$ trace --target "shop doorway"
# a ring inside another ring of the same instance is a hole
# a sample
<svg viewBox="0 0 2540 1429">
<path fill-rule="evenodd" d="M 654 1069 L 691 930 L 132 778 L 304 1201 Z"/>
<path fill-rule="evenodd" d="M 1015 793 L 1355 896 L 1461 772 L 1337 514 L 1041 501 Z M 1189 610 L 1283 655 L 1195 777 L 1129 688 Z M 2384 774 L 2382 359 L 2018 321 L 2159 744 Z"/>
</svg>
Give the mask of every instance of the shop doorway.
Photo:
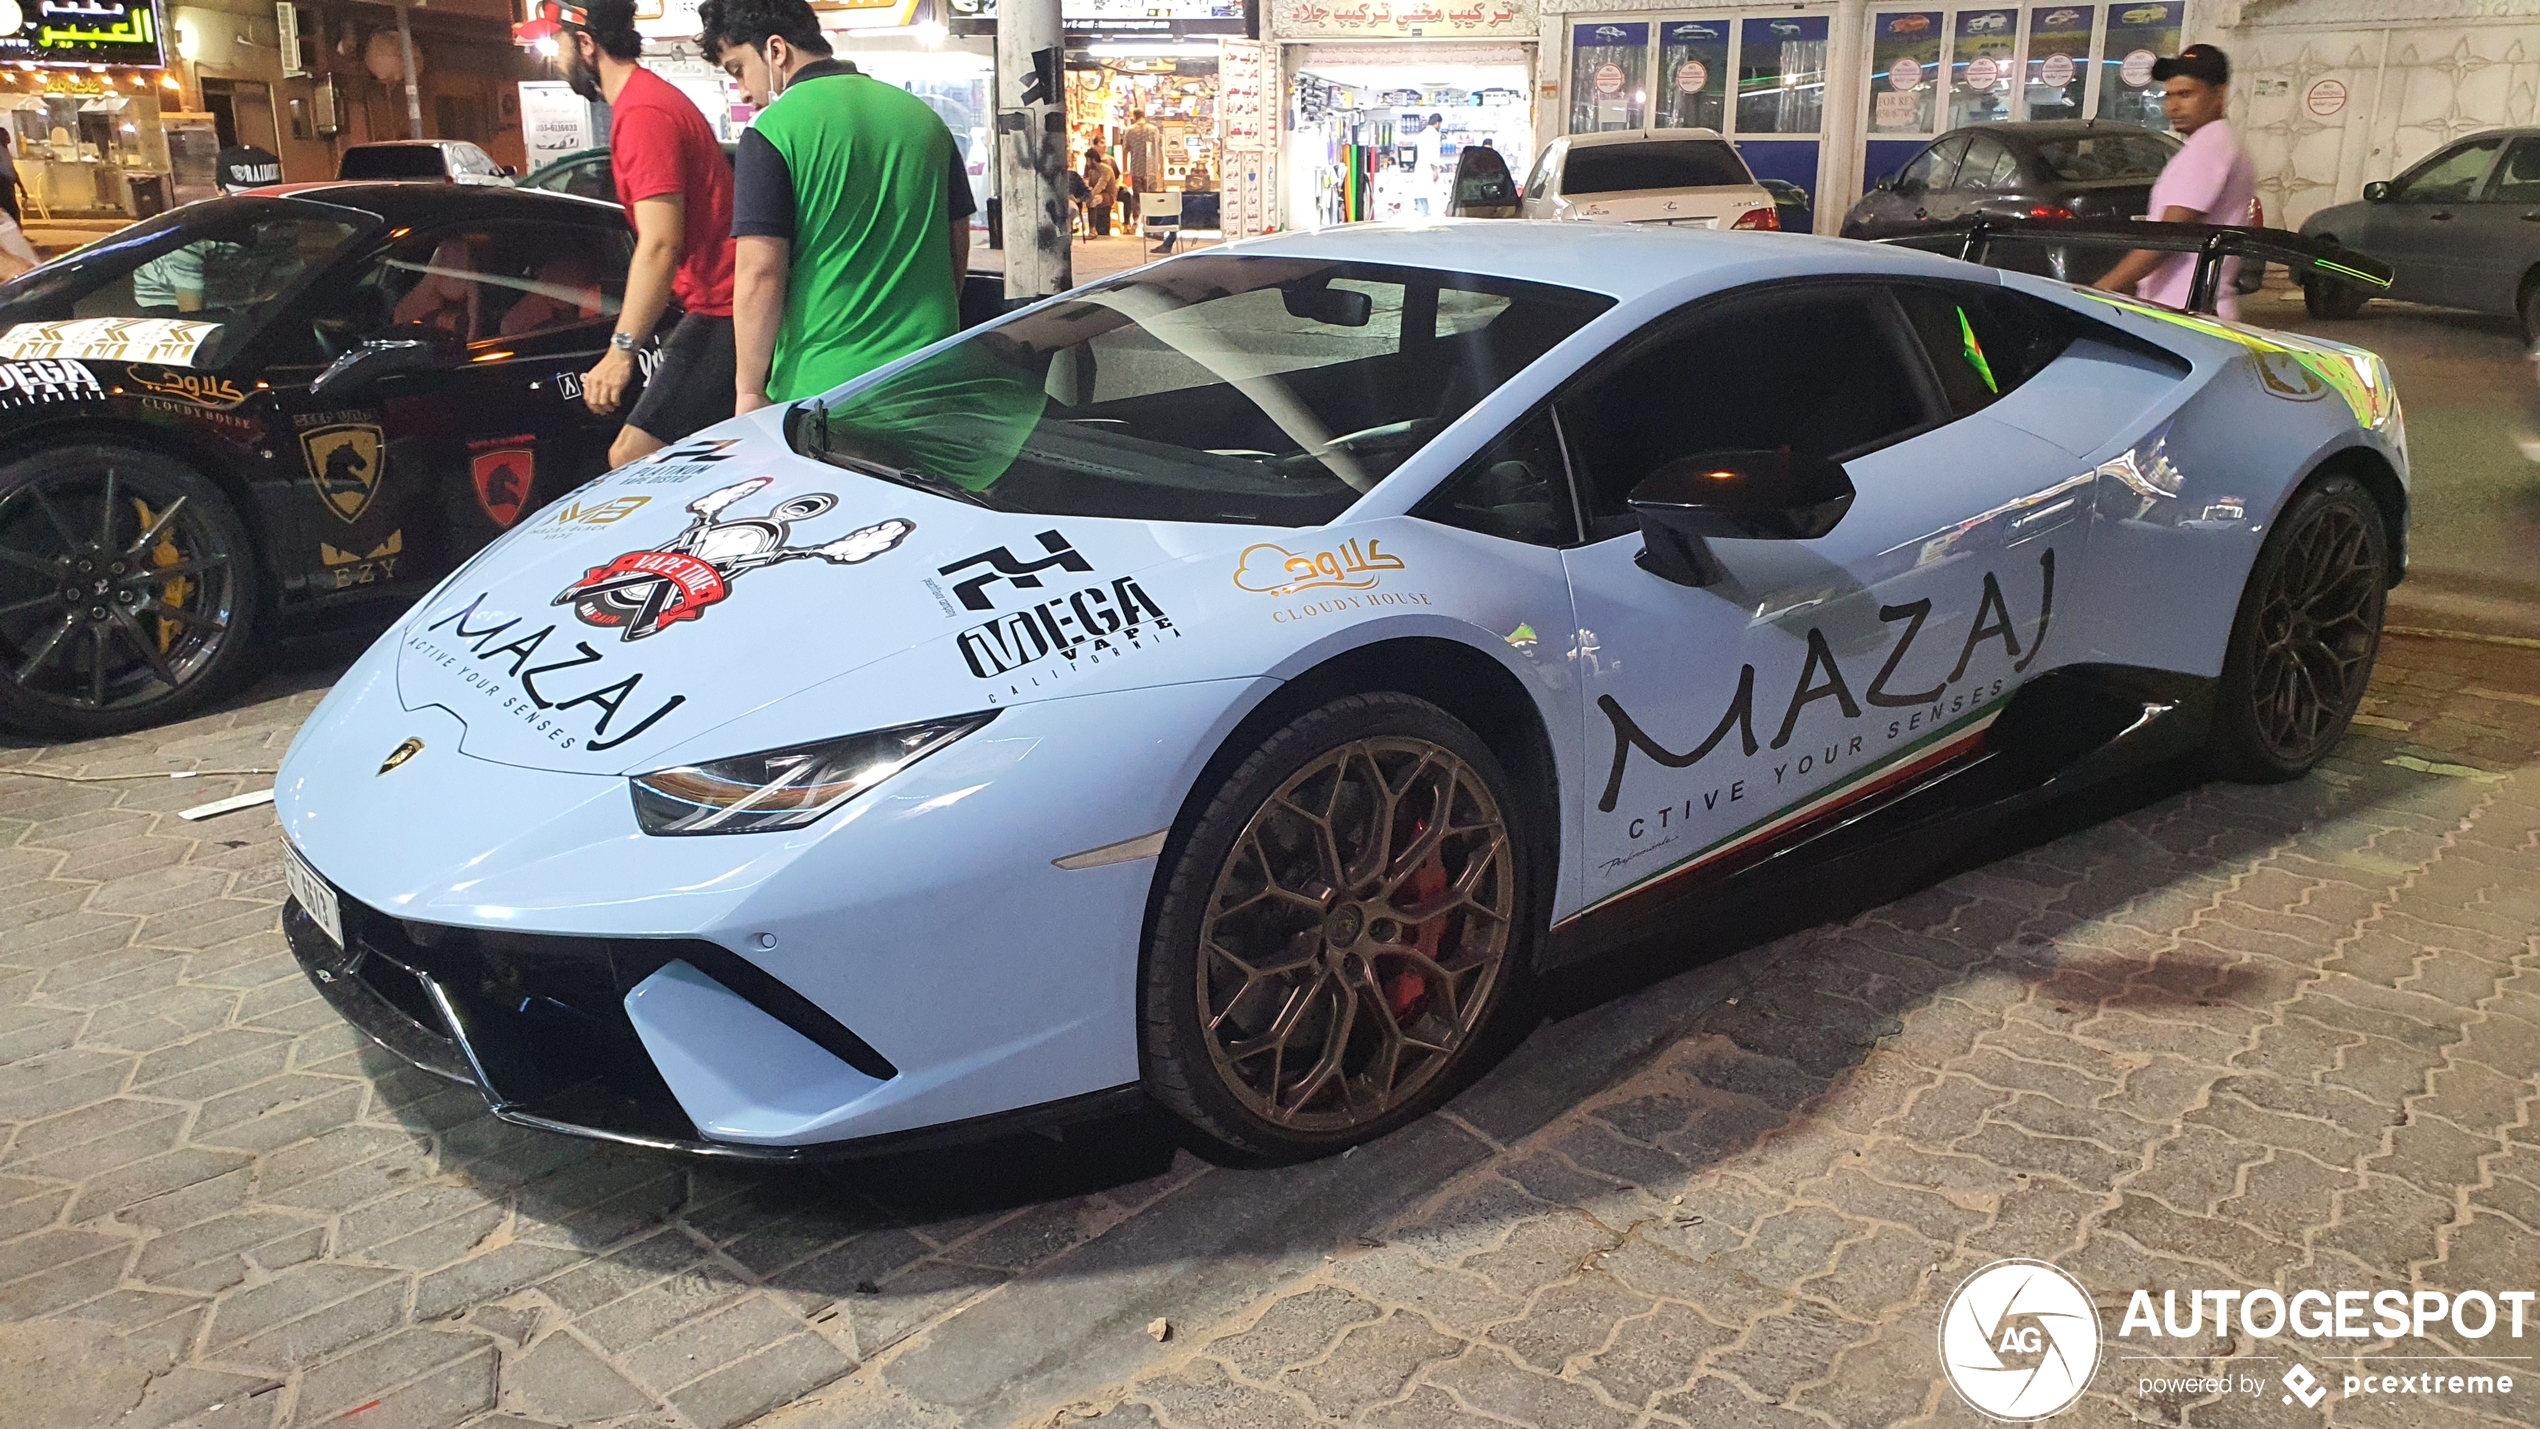
<svg viewBox="0 0 2540 1429">
<path fill-rule="evenodd" d="M 1534 158 L 1534 121 L 1529 96 L 1531 63 L 1517 54 L 1481 61 L 1458 58 L 1447 49 L 1435 60 L 1370 63 L 1328 60 L 1292 52 L 1287 71 L 1292 74 L 1295 126 L 1287 135 L 1288 221 L 1298 227 L 1443 216 L 1460 151 L 1471 145 L 1499 150 L 1513 174 L 1527 173 Z"/>
<path fill-rule="evenodd" d="M 270 87 L 253 81 L 206 80 L 201 85 L 205 109 L 213 115 L 215 128 L 223 145 L 244 144 L 279 154 L 280 139 Z"/>
</svg>

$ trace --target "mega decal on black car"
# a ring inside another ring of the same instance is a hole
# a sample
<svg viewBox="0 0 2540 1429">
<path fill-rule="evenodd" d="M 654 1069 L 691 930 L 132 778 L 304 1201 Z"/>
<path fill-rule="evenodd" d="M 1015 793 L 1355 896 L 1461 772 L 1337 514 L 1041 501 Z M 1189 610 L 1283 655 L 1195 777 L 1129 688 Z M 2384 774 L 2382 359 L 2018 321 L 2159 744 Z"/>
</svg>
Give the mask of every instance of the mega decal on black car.
<svg viewBox="0 0 2540 1429">
<path fill-rule="evenodd" d="M 777 502 L 768 516 L 723 519 L 722 512 L 769 485 L 772 478 L 756 477 L 711 493 L 687 505 L 693 522 L 671 541 L 657 548 L 623 553 L 605 565 L 594 567 L 554 598 L 555 605 L 573 604 L 576 616 L 588 625 L 619 629 L 622 642 L 645 638 L 672 624 L 701 617 L 707 607 L 726 598 L 732 582 L 752 571 L 794 560 L 817 559 L 836 565 L 857 565 L 894 549 L 915 530 L 915 522 L 899 517 L 862 528 L 820 545 L 788 545 L 793 524 L 818 518 L 834 508 L 838 499 L 830 493 L 811 493 Z"/>
<path fill-rule="evenodd" d="M 0 405 L 43 404 L 105 397 L 105 389 L 89 367 L 74 359 L 0 362 Z"/>
</svg>

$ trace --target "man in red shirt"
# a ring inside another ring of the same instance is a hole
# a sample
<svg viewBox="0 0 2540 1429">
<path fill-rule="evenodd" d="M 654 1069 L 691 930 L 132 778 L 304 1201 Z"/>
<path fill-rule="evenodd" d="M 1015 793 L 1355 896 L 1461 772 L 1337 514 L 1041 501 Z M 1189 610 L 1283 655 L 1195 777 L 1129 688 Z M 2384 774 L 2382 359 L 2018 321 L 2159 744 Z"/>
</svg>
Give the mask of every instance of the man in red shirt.
<svg viewBox="0 0 2540 1429">
<path fill-rule="evenodd" d="M 611 159 L 616 189 L 637 241 L 610 350 L 583 379 L 584 400 L 595 414 L 616 411 L 636 375 L 636 359 L 674 294 L 684 315 L 662 344 L 661 358 L 610 449 L 611 466 L 631 462 L 733 414 L 735 355 L 733 327 L 733 172 L 704 116 L 685 94 L 641 66 L 633 0 L 591 0 L 578 23 L 568 17 L 559 34 L 562 73 L 575 92 L 611 108 Z"/>
</svg>

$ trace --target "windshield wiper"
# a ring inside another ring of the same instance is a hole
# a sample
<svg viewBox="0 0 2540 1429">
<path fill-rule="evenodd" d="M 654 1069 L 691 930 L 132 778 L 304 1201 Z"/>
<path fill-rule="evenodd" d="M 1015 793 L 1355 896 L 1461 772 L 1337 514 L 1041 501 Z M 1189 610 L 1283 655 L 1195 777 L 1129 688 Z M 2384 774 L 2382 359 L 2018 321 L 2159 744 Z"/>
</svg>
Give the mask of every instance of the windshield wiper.
<svg viewBox="0 0 2540 1429">
<path fill-rule="evenodd" d="M 826 463 L 892 483 L 995 510 L 984 497 L 958 484 L 911 469 L 898 467 L 837 451 L 830 444 L 827 407 L 816 407 L 810 423 L 811 453 Z"/>
</svg>

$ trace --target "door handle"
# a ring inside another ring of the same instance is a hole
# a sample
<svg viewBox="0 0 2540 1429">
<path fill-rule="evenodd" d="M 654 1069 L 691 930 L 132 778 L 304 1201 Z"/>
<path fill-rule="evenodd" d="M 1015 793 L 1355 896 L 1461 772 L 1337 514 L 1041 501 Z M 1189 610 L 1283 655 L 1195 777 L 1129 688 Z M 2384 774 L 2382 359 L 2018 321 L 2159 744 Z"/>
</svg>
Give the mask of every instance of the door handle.
<svg viewBox="0 0 2540 1429">
<path fill-rule="evenodd" d="M 2449 221 L 2453 220 L 2453 213 L 2446 211 L 2437 211 L 2428 215 L 2429 221 Z"/>
</svg>

